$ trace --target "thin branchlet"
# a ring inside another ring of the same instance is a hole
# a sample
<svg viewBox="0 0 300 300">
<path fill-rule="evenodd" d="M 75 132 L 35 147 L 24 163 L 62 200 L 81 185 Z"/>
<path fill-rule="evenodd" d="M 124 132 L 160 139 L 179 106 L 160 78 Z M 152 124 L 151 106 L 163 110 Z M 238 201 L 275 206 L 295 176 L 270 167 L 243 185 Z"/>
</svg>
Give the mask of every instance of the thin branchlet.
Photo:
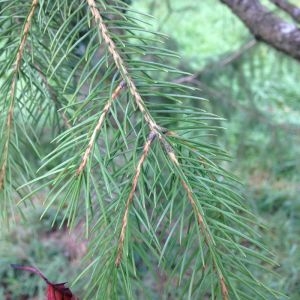
<svg viewBox="0 0 300 300">
<path fill-rule="evenodd" d="M 143 153 L 137 165 L 134 177 L 132 182 L 132 186 L 128 197 L 126 203 L 125 210 L 122 221 L 122 225 L 118 243 L 117 255 L 115 260 L 115 264 L 117 267 L 120 265 L 122 257 L 124 243 L 128 221 L 129 208 L 133 200 L 134 196 L 137 186 L 143 163 L 144 163 L 147 156 L 151 147 L 152 142 L 153 142 L 157 135 L 156 132 L 152 131 L 148 136 L 147 140 L 144 145 L 143 152 Z"/>
<path fill-rule="evenodd" d="M 158 129 L 160 128 L 153 119 L 149 113 L 146 108 L 143 100 L 137 89 L 135 84 L 128 72 L 124 61 L 119 53 L 115 44 L 109 33 L 108 29 L 101 15 L 99 10 L 96 6 L 95 0 L 87 0 L 90 10 L 97 24 L 98 24 L 100 33 L 103 38 L 105 43 L 107 46 L 108 50 L 112 56 L 116 66 L 119 70 L 123 78 L 126 82 L 129 90 L 135 100 L 136 104 L 143 115 L 145 120 L 150 128 L 150 131 L 154 131 L 158 133 Z"/>
<path fill-rule="evenodd" d="M 100 131 L 105 120 L 105 118 L 110 109 L 112 105 L 114 100 L 119 96 L 122 90 L 123 89 L 124 89 L 126 85 L 124 81 L 121 81 L 119 85 L 117 87 L 113 92 L 111 96 L 106 103 L 95 127 L 92 134 L 87 147 L 82 157 L 81 162 L 79 166 L 76 171 L 76 174 L 79 175 L 84 169 L 87 163 L 89 157 L 93 148 L 98 132 Z"/>
<path fill-rule="evenodd" d="M 187 194 L 188 201 L 189 201 L 196 216 L 199 227 L 204 237 L 205 242 L 209 248 L 214 245 L 214 241 L 209 231 L 205 222 L 204 223 L 204 218 L 201 212 L 197 206 L 193 193 L 187 182 L 182 178 L 179 179 L 183 187 Z M 172 147 L 166 140 L 161 139 L 162 144 L 170 159 L 175 166 L 176 167 L 180 167 L 180 164 Z M 228 289 L 223 275 L 220 270 L 216 270 L 219 280 L 220 287 L 223 300 L 228 300 Z M 214 265 L 218 264 L 217 263 L 213 255 Z"/>
<path fill-rule="evenodd" d="M 30 11 L 26 19 L 24 27 L 22 31 L 22 36 L 21 41 L 16 55 L 15 66 L 14 64 L 13 75 L 10 90 L 10 104 L 8 110 L 6 121 L 6 139 L 4 145 L 1 164 L 0 173 L 0 190 L 2 190 L 4 186 L 4 181 L 5 181 L 7 165 L 8 155 L 8 150 L 9 146 L 12 127 L 14 111 L 14 107 L 15 97 L 17 87 L 18 75 L 20 69 L 26 43 L 31 26 L 34 13 L 38 4 L 39 0 L 33 0 L 32 2 Z"/>
<path fill-rule="evenodd" d="M 196 200 L 194 198 L 193 193 L 186 181 L 182 178 L 180 180 L 183 187 L 187 194 L 188 199 L 190 203 L 197 218 L 197 221 L 204 236 L 206 241 L 206 243 L 211 243 L 212 239 L 210 234 L 206 227 L 206 225 L 204 221 L 204 219 L 199 209 L 196 204 Z M 172 147 L 166 140 L 161 140 L 165 150 L 169 157 L 171 161 L 176 167 L 180 167 L 180 164 Z"/>
</svg>

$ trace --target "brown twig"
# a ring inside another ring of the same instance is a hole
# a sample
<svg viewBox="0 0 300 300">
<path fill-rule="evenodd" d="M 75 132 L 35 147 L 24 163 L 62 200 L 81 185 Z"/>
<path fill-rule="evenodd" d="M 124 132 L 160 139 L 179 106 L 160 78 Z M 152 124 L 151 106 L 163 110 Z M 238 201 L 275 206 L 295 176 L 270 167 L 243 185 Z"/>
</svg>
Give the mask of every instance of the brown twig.
<svg viewBox="0 0 300 300">
<path fill-rule="evenodd" d="M 125 210 L 122 221 L 122 226 L 119 238 L 118 244 L 117 255 L 115 260 L 115 264 L 117 267 L 120 265 L 122 257 L 124 243 L 128 221 L 129 208 L 133 200 L 134 194 L 136 190 L 137 185 L 141 170 L 143 164 L 149 152 L 151 145 L 155 138 L 156 138 L 157 134 L 155 131 L 151 131 L 149 135 L 145 144 L 144 143 L 143 153 L 137 165 L 134 177 L 132 183 L 132 187 L 129 194 L 128 198 L 126 202 Z"/>
<path fill-rule="evenodd" d="M 226 285 L 224 277 L 221 275 L 219 275 L 219 279 L 220 283 L 222 296 L 223 300 L 227 300 L 229 299 L 228 296 L 228 289 Z"/>
<path fill-rule="evenodd" d="M 78 175 L 82 172 L 86 165 L 96 139 L 97 135 L 101 128 L 105 120 L 105 118 L 113 102 L 120 94 L 122 90 L 123 89 L 124 89 L 126 85 L 124 81 L 121 81 L 120 83 L 114 91 L 111 96 L 108 100 L 103 109 L 96 126 L 95 127 L 90 139 L 87 147 L 83 156 L 80 164 L 76 172 L 77 176 Z"/>
<path fill-rule="evenodd" d="M 157 30 L 158 32 L 162 30 L 163 25 L 165 25 L 168 20 L 172 15 L 174 13 L 183 13 L 189 10 L 195 10 L 196 8 L 196 6 L 194 5 L 188 5 L 175 9 L 172 7 L 171 0 L 167 0 L 166 3 L 167 12 L 165 16 L 160 22 L 160 23 L 157 28 Z M 150 15 L 153 15 L 151 12 Z"/>
<path fill-rule="evenodd" d="M 127 70 L 125 62 L 116 49 L 116 46 L 110 35 L 98 8 L 97 8 L 96 4 L 94 0 L 87 0 L 90 10 L 97 24 L 98 24 L 100 33 L 102 37 L 108 48 L 108 50 L 112 56 L 116 66 L 120 72 L 122 76 L 124 81 L 126 82 L 130 92 L 134 98 L 137 106 L 143 115 L 145 120 L 150 128 L 150 131 L 154 131 L 158 134 L 158 130 L 162 130 L 156 123 L 148 112 L 144 104 L 144 102 L 141 96 L 137 90 L 136 86 L 134 82 L 130 76 Z"/>
<path fill-rule="evenodd" d="M 6 174 L 6 170 L 8 157 L 8 151 L 10 140 L 11 131 L 13 120 L 14 108 L 14 104 L 18 75 L 20 68 L 23 56 L 25 46 L 31 25 L 33 16 L 36 8 L 38 4 L 38 0 L 32 0 L 31 8 L 26 20 L 22 34 L 22 38 L 17 52 L 16 59 L 15 63 L 10 91 L 10 103 L 7 116 L 6 123 L 7 130 L 6 139 L 3 150 L 3 156 L 2 163 L 0 171 L 0 190 L 2 190 L 4 186 L 4 182 Z"/>
</svg>

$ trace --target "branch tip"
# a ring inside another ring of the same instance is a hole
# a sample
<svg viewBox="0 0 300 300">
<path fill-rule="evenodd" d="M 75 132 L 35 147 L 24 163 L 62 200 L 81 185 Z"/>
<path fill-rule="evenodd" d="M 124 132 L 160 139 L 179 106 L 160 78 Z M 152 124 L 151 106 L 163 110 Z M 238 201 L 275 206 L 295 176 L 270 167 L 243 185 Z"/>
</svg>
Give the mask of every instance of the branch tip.
<svg viewBox="0 0 300 300">
<path fill-rule="evenodd" d="M 85 167 L 87 163 L 88 159 L 90 155 L 96 139 L 98 132 L 100 131 L 105 120 L 105 118 L 111 107 L 113 102 L 120 94 L 122 90 L 126 87 L 126 83 L 122 80 L 113 92 L 111 96 L 106 103 L 99 118 L 97 123 L 91 136 L 87 147 L 82 157 L 81 162 L 79 166 L 76 171 L 77 176 L 81 174 Z"/>
<path fill-rule="evenodd" d="M 137 165 L 134 177 L 132 183 L 132 187 L 126 202 L 125 210 L 122 221 L 122 225 L 118 243 L 117 254 L 115 261 L 115 266 L 119 268 L 122 258 L 124 243 L 128 221 L 129 208 L 133 200 L 134 194 L 136 190 L 142 166 L 148 154 L 151 147 L 152 142 L 154 141 L 158 133 L 155 131 L 151 131 L 149 134 L 147 139 L 144 145 L 143 152 L 143 153 Z"/>
<path fill-rule="evenodd" d="M 33 0 L 31 6 L 30 10 L 25 22 L 24 28 L 22 32 L 22 37 L 17 53 L 16 58 L 10 90 L 10 104 L 8 110 L 6 122 L 6 126 L 7 130 L 6 139 L 4 143 L 4 146 L 2 150 L 3 154 L 3 159 L 1 163 L 0 176 L 0 190 L 2 190 L 4 186 L 4 183 L 6 175 L 6 171 L 8 156 L 8 151 L 10 140 L 11 130 L 13 121 L 14 109 L 14 102 L 16 87 L 17 85 L 18 73 L 20 69 L 24 51 L 25 46 L 31 25 L 34 13 L 39 1 L 40 0 Z"/>
</svg>

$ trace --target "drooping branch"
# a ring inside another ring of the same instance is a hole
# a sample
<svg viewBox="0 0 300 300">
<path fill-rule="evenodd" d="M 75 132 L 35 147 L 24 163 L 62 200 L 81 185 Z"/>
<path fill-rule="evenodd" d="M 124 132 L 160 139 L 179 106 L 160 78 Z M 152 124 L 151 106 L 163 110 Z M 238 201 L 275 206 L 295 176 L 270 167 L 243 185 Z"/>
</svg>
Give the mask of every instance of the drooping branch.
<svg viewBox="0 0 300 300">
<path fill-rule="evenodd" d="M 126 202 L 125 210 L 122 221 L 122 226 L 120 234 L 118 243 L 117 256 L 115 261 L 115 265 L 118 267 L 120 265 L 122 257 L 124 243 L 128 221 L 129 208 L 133 200 L 134 194 L 135 193 L 139 177 L 141 172 L 142 166 L 149 152 L 152 143 L 156 137 L 157 136 L 156 132 L 152 131 L 153 132 L 150 132 L 146 142 L 143 149 L 143 153 L 137 165 L 134 177 L 132 183 L 132 185 L 128 198 Z"/>
<path fill-rule="evenodd" d="M 119 52 L 104 21 L 100 13 L 98 6 L 96 6 L 95 0 L 86 0 L 90 11 L 98 27 L 99 33 L 103 38 L 109 52 L 113 59 L 114 63 L 118 69 L 132 96 L 139 110 L 142 114 L 144 119 L 148 126 L 150 131 L 156 134 L 160 139 L 164 140 L 163 134 L 169 132 L 164 127 L 159 126 L 148 111 L 144 101 L 141 96 L 136 86 L 134 81 L 129 73 L 125 62 Z"/>
<path fill-rule="evenodd" d="M 78 176 L 84 169 L 86 165 L 91 152 L 96 139 L 98 133 L 102 127 L 103 124 L 105 120 L 105 118 L 112 105 L 114 100 L 119 96 L 122 90 L 125 86 L 125 82 L 121 80 L 121 82 L 114 91 L 111 96 L 106 103 L 99 118 L 97 123 L 91 136 L 87 147 L 85 151 L 80 164 L 76 172 Z"/>
<path fill-rule="evenodd" d="M 35 10 L 38 4 L 38 0 L 32 0 L 31 8 L 27 17 L 24 27 L 22 31 L 22 36 L 16 56 L 15 64 L 14 66 L 12 79 L 10 88 L 9 103 L 8 111 L 6 121 L 6 134 L 5 139 L 4 146 L 2 150 L 2 158 L 0 172 L 0 190 L 2 190 L 4 185 L 4 181 L 6 176 L 7 163 L 9 150 L 9 146 L 13 120 L 15 98 L 17 86 L 18 75 L 23 57 L 24 50 L 28 36 Z"/>
<path fill-rule="evenodd" d="M 269 0 L 273 3 L 278 7 L 283 10 L 293 18 L 296 22 L 300 22 L 300 8 L 292 4 L 288 1 L 284 0 Z"/>
<path fill-rule="evenodd" d="M 194 198 L 194 194 L 188 183 L 184 178 L 180 178 L 180 181 L 187 195 L 188 200 L 190 204 L 197 219 L 198 225 L 204 237 L 204 239 L 208 247 L 214 247 L 215 243 L 207 226 L 204 220 L 204 216 L 199 208 L 196 203 L 196 199 Z M 213 262 L 219 281 L 222 296 L 223 300 L 228 300 L 228 288 L 225 281 L 224 277 L 220 269 L 216 267 L 218 262 L 217 262 L 215 257 L 213 254 L 212 258 Z M 164 140 L 161 141 L 172 163 L 174 164 L 175 168 L 180 167 L 180 164 L 174 151 L 170 144 Z"/>
<path fill-rule="evenodd" d="M 248 28 L 255 37 L 255 38 L 268 44 L 278 50 L 300 61 L 300 29 L 294 24 L 288 22 L 273 13 L 269 10 L 258 0 L 219 0 L 228 6 L 242 21 Z"/>
<path fill-rule="evenodd" d="M 140 94 L 137 89 L 135 84 L 127 70 L 126 65 L 123 59 L 117 50 L 116 45 L 111 37 L 108 29 L 94 0 L 87 0 L 88 5 L 91 12 L 96 22 L 99 27 L 99 32 L 103 38 L 104 41 L 107 46 L 108 50 L 112 57 L 116 66 L 120 72 L 129 89 L 129 90 L 133 97 L 139 109 L 142 113 L 151 131 L 156 131 L 160 128 L 156 123 L 151 116 L 147 111 L 142 98 Z"/>
</svg>

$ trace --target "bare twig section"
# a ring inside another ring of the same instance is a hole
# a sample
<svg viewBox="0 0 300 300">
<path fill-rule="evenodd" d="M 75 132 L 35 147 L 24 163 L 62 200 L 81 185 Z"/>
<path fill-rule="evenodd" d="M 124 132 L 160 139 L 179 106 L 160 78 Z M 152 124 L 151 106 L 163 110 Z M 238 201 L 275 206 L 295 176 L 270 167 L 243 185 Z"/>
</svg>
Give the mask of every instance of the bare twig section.
<svg viewBox="0 0 300 300">
<path fill-rule="evenodd" d="M 2 157 L 3 157 L 1 164 L 0 175 L 0 190 L 2 190 L 4 186 L 4 182 L 6 174 L 6 170 L 8 157 L 8 151 L 10 140 L 11 130 L 13 121 L 14 107 L 14 103 L 17 84 L 18 74 L 21 64 L 23 56 L 25 46 L 30 29 L 35 10 L 38 4 L 38 0 L 32 0 L 31 8 L 26 20 L 22 33 L 22 37 L 17 53 L 13 72 L 13 76 L 10 91 L 10 104 L 8 110 L 6 122 L 6 126 L 7 130 L 6 139 L 4 145 Z"/>
<path fill-rule="evenodd" d="M 160 22 L 159 27 L 158 25 L 157 31 L 161 31 L 164 24 L 166 24 L 168 20 L 172 15 L 174 13 L 180 13 L 185 12 L 190 10 L 194 10 L 196 9 L 196 5 L 187 5 L 183 7 L 177 8 L 179 9 L 174 9 L 171 3 L 172 3 L 171 0 L 167 0 L 166 3 L 167 12 L 165 16 Z M 150 14 L 153 15 L 155 15 L 151 12 Z M 152 11 L 154 7 L 152 5 Z"/>
<path fill-rule="evenodd" d="M 152 130 L 148 136 L 146 143 L 144 144 L 143 153 L 138 163 L 136 168 L 135 175 L 132 182 L 132 187 L 129 194 L 128 198 L 126 202 L 125 210 L 122 221 L 122 226 L 119 238 L 118 245 L 117 254 L 115 262 L 117 268 L 120 264 L 122 259 L 123 249 L 126 231 L 128 220 L 129 209 L 131 204 L 133 200 L 134 194 L 136 190 L 137 185 L 141 170 L 143 164 L 149 152 L 152 143 L 156 137 L 157 136 L 157 132 Z"/>
<path fill-rule="evenodd" d="M 237 60 L 246 52 L 252 48 L 256 45 L 257 45 L 257 41 L 255 39 L 251 39 L 251 40 L 242 45 L 239 49 L 224 59 L 220 61 L 219 66 L 222 67 L 232 63 Z"/>
<path fill-rule="evenodd" d="M 120 83 L 114 91 L 109 99 L 105 105 L 100 116 L 96 126 L 95 127 L 90 139 L 87 147 L 81 161 L 80 165 L 77 170 L 76 173 L 78 175 L 83 171 L 86 165 L 96 139 L 97 135 L 101 128 L 105 120 L 105 118 L 112 105 L 114 100 L 119 96 L 122 90 L 123 89 L 124 89 L 126 85 L 124 81 L 121 81 Z"/>
<path fill-rule="evenodd" d="M 154 131 L 156 132 L 161 129 L 156 123 L 146 109 L 144 102 L 141 96 L 137 90 L 136 86 L 134 82 L 128 73 L 125 62 L 124 61 L 117 50 L 116 46 L 113 40 L 110 35 L 107 27 L 101 15 L 99 10 L 96 6 L 95 0 L 87 0 L 90 10 L 97 24 L 98 24 L 100 33 L 104 40 L 113 59 L 123 78 L 126 82 L 130 92 L 134 98 L 137 105 L 139 109 L 142 113 L 146 122 L 149 125 L 150 131 Z"/>
<path fill-rule="evenodd" d="M 255 39 L 251 39 L 251 40 L 242 45 L 239 49 L 235 50 L 235 51 L 224 58 L 223 56 L 219 61 L 218 61 L 211 63 L 208 64 L 194 74 L 187 76 L 181 77 L 174 80 L 173 82 L 181 84 L 184 83 L 194 83 L 203 75 L 212 72 L 212 70 L 219 70 L 219 69 L 231 64 L 242 57 L 245 53 L 251 49 L 256 45 L 257 45 L 257 41 Z"/>
<path fill-rule="evenodd" d="M 269 0 L 273 3 L 278 7 L 284 11 L 293 18 L 296 22 L 300 22 L 300 8 L 293 4 L 288 1 L 284 0 Z"/>
</svg>

